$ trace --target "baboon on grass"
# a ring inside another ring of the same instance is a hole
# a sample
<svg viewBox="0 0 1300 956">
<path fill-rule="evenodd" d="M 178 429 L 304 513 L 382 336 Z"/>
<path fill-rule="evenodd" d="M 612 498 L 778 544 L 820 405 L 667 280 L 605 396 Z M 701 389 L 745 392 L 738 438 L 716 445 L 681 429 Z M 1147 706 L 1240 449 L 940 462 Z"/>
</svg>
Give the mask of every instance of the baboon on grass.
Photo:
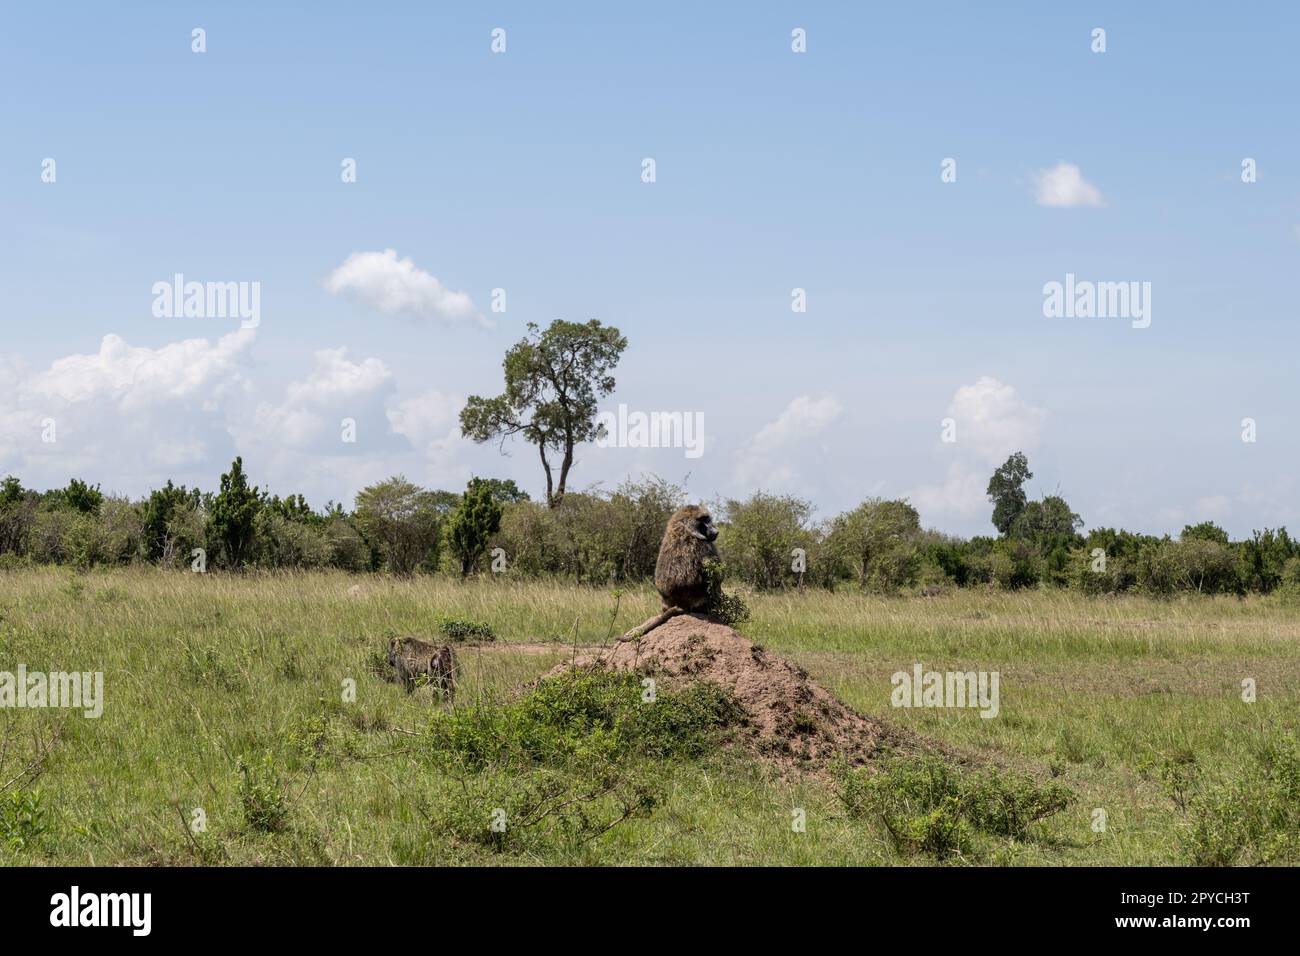
<svg viewBox="0 0 1300 956">
<path fill-rule="evenodd" d="M 431 684 L 447 700 L 454 700 L 456 685 L 456 661 L 454 652 L 450 645 L 439 645 L 410 636 L 390 639 L 388 661 L 395 669 L 398 681 L 404 685 L 410 694 L 420 682 Z"/>
</svg>

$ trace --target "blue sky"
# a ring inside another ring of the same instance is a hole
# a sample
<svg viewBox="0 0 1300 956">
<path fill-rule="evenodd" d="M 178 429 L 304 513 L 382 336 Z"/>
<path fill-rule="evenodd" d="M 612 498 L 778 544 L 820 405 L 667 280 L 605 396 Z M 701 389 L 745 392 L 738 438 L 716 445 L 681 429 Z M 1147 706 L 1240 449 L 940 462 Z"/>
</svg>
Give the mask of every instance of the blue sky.
<svg viewBox="0 0 1300 956">
<path fill-rule="evenodd" d="M 811 498 L 825 517 L 872 494 L 911 497 L 926 524 L 959 533 L 991 531 L 982 489 L 993 466 L 1018 447 L 1030 454 L 1033 494 L 1061 492 L 1088 522 L 1162 533 L 1210 517 L 1238 535 L 1265 525 L 1300 525 L 1300 420 L 1293 381 L 1300 246 L 1297 9 L 1282 3 L 1237 9 L 1196 4 L 655 4 L 651 5 L 145 3 L 126 10 L 88 3 L 14 8 L 0 42 L 0 275 L 6 304 L 0 350 L 0 468 L 42 488 L 78 475 L 134 497 L 170 477 L 209 488 L 235 453 L 273 491 L 349 501 L 361 486 L 398 471 L 427 485 L 457 488 L 472 474 L 510 476 L 540 494 L 542 475 L 530 448 L 476 447 L 457 438 L 454 415 L 466 395 L 498 392 L 501 356 L 531 321 L 601 319 L 630 338 L 609 407 L 703 413 L 706 453 L 688 460 L 680 449 L 585 448 L 573 477 L 579 488 L 653 470 L 706 499 L 767 489 Z M 1045 318 L 1042 287 L 1069 274 L 1099 282 L 1151 282 L 1151 327 L 1135 330 L 1127 319 Z M 156 318 L 151 287 L 179 272 L 189 280 L 260 283 L 261 323 L 241 332 L 237 318 Z M 393 249 L 408 271 L 329 286 L 349 256 Z M 1041 189 L 1064 165 L 1094 191 L 1045 206 Z M 413 307 L 389 310 L 375 293 L 387 281 L 412 282 Z M 481 322 L 440 307 L 430 288 L 466 295 Z M 358 421 L 358 441 L 339 441 L 340 418 Z M 791 52 L 791 29 L 806 29 L 807 53 Z M 941 161 L 957 160 L 957 182 L 940 182 Z M 806 289 L 808 312 L 791 312 L 793 288 Z M 355 158 L 357 182 L 341 182 L 340 163 Z M 1257 161 L 1258 181 L 1240 181 L 1244 158 Z M 506 30 L 506 52 L 490 51 L 492 29 Z M 205 29 L 207 52 L 191 52 L 193 28 Z M 488 310 L 495 288 L 507 292 L 505 313 Z M 941 442 L 941 421 L 955 419 L 957 441 Z M 1093 28 L 1106 29 L 1106 52 L 1091 51 Z M 643 158 L 656 160 L 656 182 L 641 181 Z M 1242 419 L 1255 419 L 1257 441 L 1242 442 Z M 56 182 L 41 182 L 44 159 L 56 160 Z M 57 422 L 57 441 L 41 441 L 45 419 Z"/>
</svg>

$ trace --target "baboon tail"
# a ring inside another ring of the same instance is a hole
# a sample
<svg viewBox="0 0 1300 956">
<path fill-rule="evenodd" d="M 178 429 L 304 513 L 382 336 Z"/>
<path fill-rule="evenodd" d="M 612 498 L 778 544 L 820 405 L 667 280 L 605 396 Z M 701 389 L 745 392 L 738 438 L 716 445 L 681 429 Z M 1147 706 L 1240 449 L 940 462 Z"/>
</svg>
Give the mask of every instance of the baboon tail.
<svg viewBox="0 0 1300 956">
<path fill-rule="evenodd" d="M 684 609 L 674 606 L 665 610 L 649 620 L 618 638 L 619 641 L 626 641 L 637 640 L 654 629 L 665 623 L 673 617 L 686 613 Z"/>
</svg>

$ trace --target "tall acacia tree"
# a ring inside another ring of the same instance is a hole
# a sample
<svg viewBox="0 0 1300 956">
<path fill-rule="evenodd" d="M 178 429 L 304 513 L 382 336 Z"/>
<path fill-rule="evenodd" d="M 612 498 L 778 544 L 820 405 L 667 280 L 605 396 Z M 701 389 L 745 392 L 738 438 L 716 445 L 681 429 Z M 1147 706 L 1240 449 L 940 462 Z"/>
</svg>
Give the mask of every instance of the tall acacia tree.
<svg viewBox="0 0 1300 956">
<path fill-rule="evenodd" d="M 535 323 L 528 323 L 528 335 L 507 352 L 503 364 L 506 391 L 493 398 L 471 396 L 460 415 L 462 435 L 480 443 L 499 438 L 504 446 L 505 439 L 518 434 L 537 448 L 546 477 L 546 502 L 552 509 L 562 501 L 576 446 L 603 436 L 604 428 L 596 422 L 597 400 L 609 394 L 616 387 L 612 372 L 628 342 L 617 328 L 603 326 L 597 319 L 582 324 L 557 319 L 543 332 Z M 554 462 L 558 458 L 558 482 L 554 474 Z"/>
</svg>

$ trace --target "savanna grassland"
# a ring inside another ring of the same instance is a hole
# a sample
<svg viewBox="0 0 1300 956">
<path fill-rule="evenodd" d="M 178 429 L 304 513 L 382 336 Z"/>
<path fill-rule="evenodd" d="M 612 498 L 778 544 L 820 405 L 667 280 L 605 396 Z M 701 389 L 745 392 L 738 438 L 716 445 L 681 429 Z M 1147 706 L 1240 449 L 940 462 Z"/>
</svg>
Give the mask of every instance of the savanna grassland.
<svg viewBox="0 0 1300 956">
<path fill-rule="evenodd" d="M 649 587 L 621 595 L 557 582 L 358 577 L 341 573 L 206 575 L 138 568 L 84 573 L 48 568 L 0 572 L 0 670 L 103 671 L 105 707 L 99 720 L 53 710 L 0 710 L 0 859 L 9 864 L 882 864 L 971 863 L 1061 865 L 1295 862 L 1289 802 L 1299 781 L 1293 737 L 1300 713 L 1300 606 L 1276 597 L 1095 598 L 1064 591 L 960 591 L 927 599 L 815 591 L 745 595 L 753 616 L 738 629 L 756 643 L 806 668 L 814 679 L 861 712 L 906 726 L 975 761 L 1071 794 L 1069 803 L 1012 836 L 983 830 L 933 851 L 902 844 L 878 813 L 856 811 L 836 771 L 785 772 L 726 744 L 716 701 L 672 699 L 666 725 L 615 720 L 591 730 L 592 699 L 617 710 L 618 687 L 521 706 L 513 692 L 580 649 L 600 644 L 655 612 L 658 600 Z M 435 637 L 447 617 L 490 624 L 496 641 L 458 645 L 463 675 L 455 709 L 466 717 L 433 726 L 443 709 L 426 688 L 410 694 L 384 678 L 386 639 L 404 633 Z M 999 671 L 1000 714 L 983 720 L 975 710 L 892 709 L 890 675 L 919 662 L 928 670 Z M 511 801 L 512 836 L 484 836 L 492 809 Z M 791 828 L 794 808 L 806 813 L 805 833 Z M 1241 699 L 1246 677 L 1256 682 L 1257 700 Z M 1105 830 L 1093 829 L 1097 808 L 1105 811 Z M 355 681 L 355 701 L 342 698 L 348 680 Z"/>
</svg>

